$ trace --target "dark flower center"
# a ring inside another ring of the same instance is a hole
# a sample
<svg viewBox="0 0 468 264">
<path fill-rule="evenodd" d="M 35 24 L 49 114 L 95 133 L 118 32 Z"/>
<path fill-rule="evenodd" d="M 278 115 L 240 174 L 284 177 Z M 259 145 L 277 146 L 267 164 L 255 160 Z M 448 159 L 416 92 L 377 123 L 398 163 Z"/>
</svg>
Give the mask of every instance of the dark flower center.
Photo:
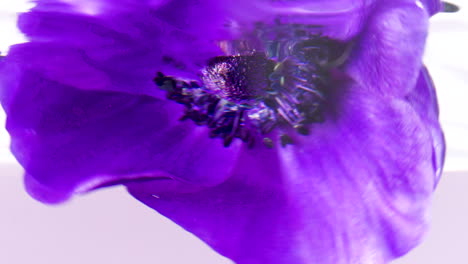
<svg viewBox="0 0 468 264">
<path fill-rule="evenodd" d="M 167 91 L 167 98 L 185 106 L 185 112 L 181 120 L 190 119 L 198 125 L 207 126 L 210 130 L 210 137 L 222 139 L 225 147 L 229 146 L 236 137 L 252 147 L 259 138 L 268 147 L 273 147 L 275 140 L 279 140 L 283 146 L 294 143 L 293 138 L 297 135 L 309 135 L 309 124 L 323 121 L 322 106 L 326 100 L 327 88 L 331 85 L 329 70 L 342 63 L 346 48 L 346 44 L 318 35 L 305 34 L 302 30 L 295 30 L 292 36 L 265 41 L 265 51 L 252 50 L 241 55 L 213 57 L 201 72 L 202 83 L 179 80 L 159 72 L 154 80 L 158 87 Z"/>
<path fill-rule="evenodd" d="M 265 95 L 265 93 L 269 88 L 270 82 L 268 77 L 274 70 L 275 62 L 266 58 L 264 53 L 253 53 L 252 55 L 240 56 L 221 56 L 213 58 L 209 61 L 207 66 L 202 72 L 202 79 L 206 88 L 216 94 L 221 98 L 233 102 L 247 101 L 253 99 L 257 99 Z"/>
</svg>

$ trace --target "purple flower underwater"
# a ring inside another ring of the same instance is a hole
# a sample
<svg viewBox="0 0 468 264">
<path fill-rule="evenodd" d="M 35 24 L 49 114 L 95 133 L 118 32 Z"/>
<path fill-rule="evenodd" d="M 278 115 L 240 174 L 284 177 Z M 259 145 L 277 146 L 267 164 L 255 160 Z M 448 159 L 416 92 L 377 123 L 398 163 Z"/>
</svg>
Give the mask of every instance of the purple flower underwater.
<svg viewBox="0 0 468 264">
<path fill-rule="evenodd" d="M 422 62 L 429 17 L 440 9 L 440 2 L 435 0 L 326 0 L 306 1 L 240 0 L 119 0 L 82 0 L 78 1 L 38 0 L 35 8 L 19 17 L 18 26 L 31 41 L 13 46 L 1 63 L 1 102 L 7 114 L 7 128 L 12 138 L 11 149 L 25 170 L 25 186 L 32 196 L 45 203 L 61 203 L 73 195 L 109 185 L 124 184 L 133 196 L 197 236 L 223 255 L 240 264 L 268 263 L 273 264 L 299 263 L 342 264 L 385 263 L 404 254 L 419 243 L 426 228 L 426 209 L 442 170 L 444 151 L 443 135 L 438 120 L 437 101 L 433 84 Z"/>
</svg>

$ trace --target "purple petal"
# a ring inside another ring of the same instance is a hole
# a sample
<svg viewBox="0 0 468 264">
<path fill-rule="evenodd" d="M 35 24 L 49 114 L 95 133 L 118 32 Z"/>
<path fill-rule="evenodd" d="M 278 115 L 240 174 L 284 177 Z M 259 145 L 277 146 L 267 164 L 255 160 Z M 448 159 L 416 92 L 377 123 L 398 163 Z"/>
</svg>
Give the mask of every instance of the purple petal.
<svg viewBox="0 0 468 264">
<path fill-rule="evenodd" d="M 208 59 L 222 54 L 215 41 L 245 38 L 255 23 L 261 21 L 266 24 L 272 24 L 279 19 L 286 23 L 301 23 L 321 26 L 322 34 L 339 39 L 349 40 L 361 31 L 363 22 L 370 11 L 372 2 L 361 3 L 349 0 L 308 2 L 234 1 L 216 1 L 212 0 L 198 1 L 119 1 L 119 6 L 108 0 L 84 1 L 77 1 L 71 4 L 53 0 L 49 1 L 39 1 L 37 6 L 30 12 L 21 15 L 18 23 L 21 30 L 32 42 L 14 47 L 22 65 L 42 72 L 50 79 L 82 89 L 121 91 L 156 96 L 151 79 L 157 70 L 169 75 L 197 79 L 200 68 L 204 66 Z"/>
<path fill-rule="evenodd" d="M 130 194 L 204 240 L 216 250 L 240 264 L 261 263 L 281 264 L 292 263 L 314 263 L 329 264 L 352 263 L 384 263 L 405 253 L 418 243 L 425 230 L 425 212 L 437 178 L 433 162 L 433 140 L 420 107 L 401 99 L 392 99 L 353 85 L 333 98 L 341 102 L 340 107 L 329 112 L 325 123 L 313 127 L 313 135 L 284 148 L 279 145 L 274 150 L 244 149 L 236 165 L 236 169 L 227 181 L 217 186 L 201 189 L 197 186 L 169 180 L 165 181 L 127 184 Z M 420 85 L 415 91 L 427 104 L 432 86 L 422 74 Z M 427 109 L 435 108 L 432 103 Z"/>
<path fill-rule="evenodd" d="M 217 184 L 225 179 L 236 157 L 238 145 L 234 144 L 231 148 L 225 150 L 220 141 L 209 138 L 207 130 L 190 122 L 181 122 L 177 120 L 183 113 L 179 105 L 147 96 L 143 96 L 112 92 L 84 91 L 52 81 L 37 73 L 23 69 L 8 86 L 15 92 L 3 100 L 7 118 L 7 128 L 12 138 L 12 151 L 26 171 L 26 182 L 31 195 L 45 202 L 60 202 L 74 193 L 87 191 L 99 187 L 134 180 L 151 179 L 165 177 L 205 185 Z"/>
<path fill-rule="evenodd" d="M 329 1 L 291 1 L 287 2 L 257 1 L 218 1 L 208 0 L 196 2 L 188 1 L 121 1 L 118 6 L 106 0 L 93 1 L 80 1 L 70 4 L 53 1 L 42 1 L 30 12 L 20 15 L 19 26 L 32 42 L 16 46 L 13 53 L 23 67 L 33 68 L 53 80 L 82 89 L 117 91 L 158 96 L 151 80 L 157 70 L 169 75 L 197 79 L 200 68 L 204 66 L 208 59 L 221 54 L 220 48 L 216 45 L 216 41 L 240 38 L 245 38 L 256 22 L 261 21 L 266 24 L 272 24 L 279 20 L 285 23 L 299 23 L 320 26 L 322 34 L 342 40 L 350 40 L 364 29 L 369 37 L 360 41 L 353 56 L 361 58 L 349 67 L 354 79 L 370 87 L 383 83 L 381 89 L 387 89 L 402 90 L 400 80 L 415 80 L 420 63 L 418 59 L 422 53 L 425 35 L 426 19 L 414 0 L 404 9 L 400 0 L 388 7 L 377 1 L 356 2 L 347 0 Z M 403 18 L 413 15 L 417 16 L 409 20 L 408 29 L 400 36 L 400 29 L 379 22 L 383 16 L 398 19 L 400 14 Z M 401 57 L 409 54 L 412 71 L 400 71 Z M 389 53 L 387 49 L 397 41 L 409 42 L 415 45 L 401 45 L 404 49 Z M 374 34 L 383 34 L 380 39 L 389 41 L 375 42 Z M 370 14 L 375 23 L 364 23 Z M 96 15 L 84 12 L 92 7 Z M 361 80 L 361 76 L 370 76 L 370 80 Z M 384 76 L 398 76 L 389 80 Z M 370 53 L 368 47 L 376 47 Z M 371 13 L 377 8 L 377 14 Z M 393 65 L 389 70 L 387 65 Z"/>
<path fill-rule="evenodd" d="M 406 95 L 416 83 L 422 63 L 422 57 L 424 49 L 428 26 L 428 14 L 420 5 L 418 1 L 393 1 L 383 3 L 377 8 L 370 18 L 349 59 L 346 71 L 356 82 L 370 90 L 378 89 L 384 94 L 386 94 L 400 97 Z"/>
<path fill-rule="evenodd" d="M 437 177 L 436 184 L 439 180 L 443 169 L 445 154 L 445 142 L 444 135 L 439 122 L 439 112 L 436 92 L 434 84 L 426 68 L 423 68 L 420 74 L 415 88 L 406 97 L 406 99 L 420 116 L 427 128 L 431 134 L 433 145 L 433 163 L 435 173 Z"/>
<path fill-rule="evenodd" d="M 422 3 L 430 15 L 433 15 L 441 11 L 443 6 L 442 1 L 438 0 L 421 0 Z"/>
<path fill-rule="evenodd" d="M 150 6 L 142 4 L 119 10 L 108 14 L 94 15 L 79 13 L 71 7 L 66 8 L 54 1 L 45 3 L 41 2 L 33 11 L 21 15 L 18 22 L 20 28 L 32 42 L 16 48 L 19 52 L 34 54 L 28 66 L 47 72 L 47 77 L 60 81 L 64 77 L 66 84 L 73 81 L 73 86 L 86 89 L 113 90 L 135 93 L 151 93 L 150 89 L 155 87 L 150 81 L 157 70 L 165 73 L 195 79 L 199 70 L 206 62 L 210 58 L 221 54 L 221 49 L 208 37 L 200 37 L 191 32 L 176 27 L 170 24 Z M 82 69 L 87 73 L 92 70 L 97 75 L 104 72 L 108 77 L 104 80 L 100 78 L 100 83 L 94 84 L 79 80 L 72 80 L 82 76 Z M 71 57 L 78 68 L 70 68 L 66 57 Z M 62 78 L 64 69 L 71 72 Z M 47 68 L 48 64 L 53 65 L 54 69 Z M 49 6 L 60 6 L 54 9 Z"/>
</svg>

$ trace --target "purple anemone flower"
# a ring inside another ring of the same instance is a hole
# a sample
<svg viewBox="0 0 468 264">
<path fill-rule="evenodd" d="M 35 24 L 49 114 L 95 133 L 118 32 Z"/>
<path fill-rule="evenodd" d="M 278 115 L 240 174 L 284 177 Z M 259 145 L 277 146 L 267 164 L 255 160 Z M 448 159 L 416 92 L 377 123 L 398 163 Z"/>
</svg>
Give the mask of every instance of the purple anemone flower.
<svg viewBox="0 0 468 264">
<path fill-rule="evenodd" d="M 429 75 L 422 62 L 429 17 L 440 9 L 438 0 L 317 0 L 313 1 L 235 0 L 82 0 L 78 1 L 36 0 L 36 7 L 19 17 L 18 26 L 29 39 L 28 43 L 14 45 L 0 63 L 1 102 L 7 114 L 7 128 L 12 138 L 11 149 L 25 170 L 25 186 L 32 196 L 45 203 L 59 203 L 73 195 L 116 184 L 124 184 L 133 196 L 197 236 L 221 254 L 240 264 L 311 264 L 370 264 L 385 263 L 405 253 L 419 243 L 426 228 L 426 209 L 442 170 L 444 151 L 443 135 L 439 124 L 436 94 Z"/>
</svg>

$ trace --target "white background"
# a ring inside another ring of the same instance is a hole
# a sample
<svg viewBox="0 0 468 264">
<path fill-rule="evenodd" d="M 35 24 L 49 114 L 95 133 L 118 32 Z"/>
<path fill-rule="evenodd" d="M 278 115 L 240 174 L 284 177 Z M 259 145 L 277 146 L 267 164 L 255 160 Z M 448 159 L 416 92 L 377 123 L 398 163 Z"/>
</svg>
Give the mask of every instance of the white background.
<svg viewBox="0 0 468 264">
<path fill-rule="evenodd" d="M 180 264 L 184 263 L 217 264 L 227 264 L 231 262 L 217 254 L 193 236 L 129 196 L 122 187 L 117 187 L 100 190 L 58 206 L 47 206 L 35 201 L 26 194 L 22 186 L 21 169 L 8 150 L 8 137 L 3 128 L 0 132 L 0 263 L 11 264 L 124 264 L 128 263 L 149 264 Z M 438 14 L 432 20 L 425 60 L 432 74 L 438 90 L 442 122 L 447 136 L 448 152 L 445 173 L 435 194 L 431 216 L 432 228 L 422 245 L 394 263 L 399 264 L 464 264 L 468 263 L 468 89 L 468 10 L 463 9 L 463 1 L 453 1 L 462 7 L 461 12 L 454 14 Z M 15 31 L 15 12 L 27 7 L 18 0 L 1 0 L 0 5 L 0 51 L 5 52 L 10 44 L 24 41 L 21 35 Z M 4 124 L 4 115 L 0 112 L 0 124 Z"/>
</svg>

